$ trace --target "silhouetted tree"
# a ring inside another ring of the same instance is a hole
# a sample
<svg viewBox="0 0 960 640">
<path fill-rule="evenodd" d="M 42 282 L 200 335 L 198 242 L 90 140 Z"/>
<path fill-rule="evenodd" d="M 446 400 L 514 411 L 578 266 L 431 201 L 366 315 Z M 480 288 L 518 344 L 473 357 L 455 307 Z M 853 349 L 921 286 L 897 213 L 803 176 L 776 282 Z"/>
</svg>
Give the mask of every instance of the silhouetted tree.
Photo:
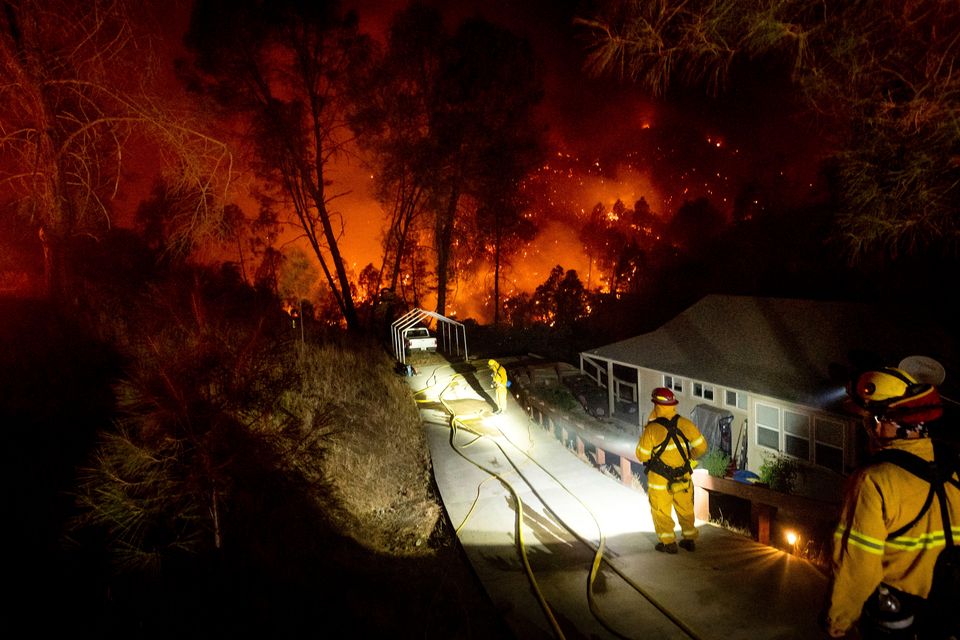
<svg viewBox="0 0 960 640">
<path fill-rule="evenodd" d="M 499 224 L 499 230 L 489 229 L 484 238 L 506 238 L 508 226 L 494 217 L 517 218 L 514 204 L 520 181 L 539 157 L 539 129 L 533 124 L 532 109 L 541 96 L 536 65 L 527 42 L 506 30 L 478 18 L 466 20 L 452 34 L 445 31 L 439 10 L 415 3 L 395 16 L 390 31 L 387 50 L 378 59 L 373 71 L 358 84 L 367 100 L 358 106 L 353 122 L 362 144 L 373 152 L 380 199 L 391 213 L 385 241 L 386 254 L 394 254 L 390 289 L 395 289 L 403 253 L 415 247 L 415 228 L 428 212 L 434 253 L 438 313 L 446 313 L 448 291 L 462 262 L 457 254 L 459 232 L 476 227 L 463 219 L 478 211 L 486 224 Z M 490 256 L 504 257 L 506 245 L 498 239 Z M 475 243 L 466 241 L 467 250 L 475 254 Z"/>
<path fill-rule="evenodd" d="M 486 250 L 487 256 L 494 266 L 493 287 L 494 324 L 501 321 L 500 310 L 502 270 L 511 264 L 511 258 L 519 248 L 527 244 L 536 236 L 537 228 L 533 220 L 525 212 L 529 210 L 517 184 L 517 172 L 511 171 L 500 173 L 506 163 L 510 162 L 512 158 L 504 158 L 500 161 L 491 158 L 488 171 L 483 177 L 483 183 L 486 189 L 484 196 L 476 212 L 476 233 Z"/>
<path fill-rule="evenodd" d="M 0 211 L 4 215 L 19 215 L 28 221 L 43 244 L 47 290 L 53 295 L 61 294 L 70 266 L 62 262 L 66 245 L 82 236 L 101 237 L 115 222 L 114 200 L 128 181 L 128 164 L 137 149 L 149 148 L 157 173 L 163 172 L 167 193 L 181 201 L 181 211 L 190 214 L 165 222 L 170 247 L 186 252 L 201 238 L 220 235 L 220 215 L 231 173 L 231 155 L 225 145 L 205 132 L 195 115 L 159 96 L 158 73 L 145 29 L 151 26 L 149 11 L 135 10 L 122 0 L 76 2 L 23 0 L 4 3 L 0 19 Z"/>
<path fill-rule="evenodd" d="M 586 291 L 575 270 L 564 270 L 562 266 L 556 265 L 542 284 L 537 287 L 531 299 L 535 310 L 533 317 L 534 321 L 553 326 L 563 326 L 568 327 L 578 320 L 587 316 L 587 296 Z"/>
<path fill-rule="evenodd" d="M 695 256 L 710 249 L 715 240 L 723 234 L 726 226 L 725 216 L 704 196 L 695 200 L 684 202 L 679 208 L 669 224 L 669 235 L 672 242 L 684 253 Z"/>
<path fill-rule="evenodd" d="M 642 269 L 648 265 L 647 249 L 660 241 L 665 227 L 651 211 L 645 199 L 641 198 L 635 205 L 639 212 L 630 209 L 618 198 L 610 212 L 601 202 L 595 205 L 588 220 L 580 230 L 580 237 L 591 263 L 591 272 L 588 276 L 588 287 L 592 286 L 592 266 L 595 262 L 605 279 L 610 293 L 616 295 L 626 290 L 637 290 Z"/>
<path fill-rule="evenodd" d="M 438 313 L 445 313 L 447 287 L 451 277 L 453 235 L 462 197 L 471 196 L 482 210 L 513 217 L 505 205 L 515 201 L 521 180 L 540 158 L 541 129 L 534 123 L 533 110 L 542 95 L 537 66 L 528 42 L 505 29 L 478 18 L 466 20 L 453 35 L 441 71 L 438 92 L 441 97 L 434 129 L 442 161 L 435 192 L 438 201 L 434 233 L 437 261 Z M 501 239 L 506 227 L 501 224 Z"/>
<path fill-rule="evenodd" d="M 389 31 L 386 50 L 375 52 L 372 65 L 354 77 L 351 88 L 355 93 L 350 121 L 361 147 L 369 153 L 367 163 L 372 169 L 377 197 L 387 210 L 387 223 L 383 240 L 383 260 L 378 275 L 388 279 L 387 288 L 397 290 L 403 258 L 416 234 L 415 225 L 429 207 L 430 187 L 436 179 L 437 151 L 432 129 L 436 108 L 438 75 L 447 37 L 439 11 L 419 4 L 413 4 L 394 15 Z"/>
<path fill-rule="evenodd" d="M 931 0 L 904 3 L 857 1 L 826 5 L 819 0 L 765 0 L 747 3 L 736 0 L 710 0 L 695 3 L 678 0 L 661 0 L 645 2 L 605 2 L 597 15 L 578 20 L 592 39 L 587 68 L 596 73 L 613 73 L 628 77 L 660 96 L 675 83 L 703 85 L 713 94 L 725 91 L 737 67 L 759 61 L 794 81 L 812 111 L 828 123 L 842 208 L 833 233 L 843 240 L 852 258 L 863 259 L 870 251 L 883 250 L 890 256 L 936 252 L 952 255 L 960 244 L 960 224 L 955 213 L 960 205 L 960 164 L 956 161 L 960 135 L 960 78 L 954 71 L 960 61 L 956 43 L 960 35 L 960 3 Z"/>
<path fill-rule="evenodd" d="M 349 140 L 345 119 L 347 115 L 347 77 L 366 59 L 368 40 L 358 33 L 355 16 L 341 14 L 336 2 L 310 4 L 292 1 L 273 2 L 204 0 L 195 3 L 186 42 L 195 56 L 188 74 L 191 87 L 211 94 L 230 116 L 242 115 L 250 128 L 250 137 L 261 163 L 259 171 L 273 188 L 274 206 L 293 209 L 294 223 L 301 229 L 316 256 L 348 328 L 359 329 L 350 282 L 339 245 L 341 232 L 333 202 L 339 194 L 332 191 L 331 162 L 341 154 Z"/>
</svg>

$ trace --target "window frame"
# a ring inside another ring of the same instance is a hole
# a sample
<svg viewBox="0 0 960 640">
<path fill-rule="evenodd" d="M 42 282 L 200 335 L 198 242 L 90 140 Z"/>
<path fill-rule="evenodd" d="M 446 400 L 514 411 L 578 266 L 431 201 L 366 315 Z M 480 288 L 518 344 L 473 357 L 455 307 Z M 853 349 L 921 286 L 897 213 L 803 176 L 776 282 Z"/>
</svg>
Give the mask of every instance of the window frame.
<svg viewBox="0 0 960 640">
<path fill-rule="evenodd" d="M 756 401 L 752 413 L 755 427 L 753 440 L 755 445 L 766 451 L 774 452 L 841 474 L 845 473 L 850 443 L 847 425 L 843 420 L 827 414 L 784 406 L 762 401 Z M 764 424 L 761 420 L 761 411 L 769 413 L 764 419 L 768 422 L 772 416 L 772 412 L 776 412 L 777 427 L 776 432 L 777 445 L 776 449 L 761 441 L 762 438 L 769 440 L 774 431 L 771 424 Z M 823 438 L 818 435 L 821 431 L 828 434 L 827 427 L 834 429 L 839 436 L 839 446 L 833 438 Z M 798 456 L 795 452 L 799 441 L 806 442 L 807 456 Z M 787 424 L 788 414 L 803 419 L 791 425 Z M 823 448 L 831 450 L 834 454 L 834 460 L 829 459 Z M 789 439 L 793 439 L 793 446 L 789 446 Z"/>
<path fill-rule="evenodd" d="M 716 402 L 716 389 L 714 386 L 704 382 L 696 381 L 692 381 L 691 386 L 691 392 L 693 397 L 699 398 L 707 402 L 714 403 Z M 709 392 L 710 397 L 706 397 Z M 700 387 L 699 392 L 698 391 L 698 386 Z"/>
<path fill-rule="evenodd" d="M 723 406 L 732 408 L 743 411 L 747 411 L 749 408 L 747 394 L 744 392 L 729 388 L 724 390 L 723 399 Z M 734 403 L 729 402 L 729 394 L 734 394 Z M 740 404 L 741 400 L 743 404 Z"/>
<path fill-rule="evenodd" d="M 662 382 L 664 387 L 669 389 L 679 395 L 683 393 L 684 380 L 680 377 L 667 374 L 662 374 Z"/>
</svg>

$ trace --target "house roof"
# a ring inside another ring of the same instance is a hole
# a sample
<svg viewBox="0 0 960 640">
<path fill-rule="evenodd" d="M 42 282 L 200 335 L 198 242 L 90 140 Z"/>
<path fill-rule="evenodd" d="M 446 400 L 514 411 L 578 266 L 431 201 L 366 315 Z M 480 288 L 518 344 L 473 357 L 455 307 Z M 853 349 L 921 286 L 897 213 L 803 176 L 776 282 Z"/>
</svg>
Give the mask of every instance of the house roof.
<svg viewBox="0 0 960 640">
<path fill-rule="evenodd" d="M 718 295 L 708 295 L 654 331 L 584 352 L 613 362 L 652 369 L 700 381 L 759 394 L 807 406 L 837 411 L 841 409 L 843 376 L 866 362 L 895 366 L 906 356 L 920 355 L 934 358 L 946 368 L 948 382 L 956 370 L 956 348 L 953 338 L 943 330 L 913 318 L 897 317 L 872 305 L 842 302 Z"/>
</svg>

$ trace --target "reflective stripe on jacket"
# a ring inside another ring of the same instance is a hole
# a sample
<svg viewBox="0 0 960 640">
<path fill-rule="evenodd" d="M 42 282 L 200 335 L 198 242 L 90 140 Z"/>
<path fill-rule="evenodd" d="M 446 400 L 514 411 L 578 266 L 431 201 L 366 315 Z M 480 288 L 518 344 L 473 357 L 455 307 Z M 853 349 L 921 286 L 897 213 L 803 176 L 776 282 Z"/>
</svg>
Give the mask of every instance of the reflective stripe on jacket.
<svg viewBox="0 0 960 640">
<path fill-rule="evenodd" d="M 828 620 L 831 630 L 838 632 L 850 629 L 860 616 L 864 602 L 881 582 L 911 594 L 926 598 L 930 590 L 934 563 L 945 542 L 939 504 L 935 497 L 927 512 L 915 525 L 898 537 L 887 541 L 887 535 L 912 521 L 921 510 L 929 492 L 929 483 L 893 463 L 882 462 L 864 467 L 851 477 L 839 523 L 834 535 L 833 574 Z M 929 439 L 895 439 L 888 447 L 904 450 L 929 461 L 933 459 L 933 445 Z M 960 541 L 960 489 L 946 485 L 954 541 Z"/>
</svg>

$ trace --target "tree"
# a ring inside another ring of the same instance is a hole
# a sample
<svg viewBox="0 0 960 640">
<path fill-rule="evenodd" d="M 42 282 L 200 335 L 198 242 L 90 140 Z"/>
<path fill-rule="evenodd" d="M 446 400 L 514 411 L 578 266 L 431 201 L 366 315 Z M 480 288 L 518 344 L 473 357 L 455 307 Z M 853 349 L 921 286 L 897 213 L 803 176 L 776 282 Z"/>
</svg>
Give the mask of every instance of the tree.
<svg viewBox="0 0 960 640">
<path fill-rule="evenodd" d="M 391 23 L 386 51 L 376 51 L 366 74 L 357 74 L 351 87 L 355 93 L 351 123 L 361 148 L 368 153 L 367 163 L 373 170 L 378 198 L 389 214 L 383 241 L 383 262 L 377 275 L 389 277 L 388 289 L 396 292 L 405 255 L 415 240 L 416 226 L 427 210 L 430 184 L 435 180 L 436 160 L 436 145 L 431 135 L 430 122 L 433 116 L 437 76 L 447 36 L 438 10 L 418 4 L 413 4 L 395 15 Z"/>
<path fill-rule="evenodd" d="M 527 157 L 521 152 L 513 153 L 510 148 L 494 149 L 494 156 L 489 159 L 486 170 L 481 176 L 481 183 L 485 189 L 482 200 L 476 209 L 474 220 L 476 237 L 482 242 L 486 254 L 493 266 L 494 273 L 493 299 L 495 324 L 500 322 L 501 279 L 503 271 L 511 265 L 511 255 L 535 238 L 538 229 L 531 216 L 527 197 L 519 190 L 520 165 L 525 165 Z"/>
<path fill-rule="evenodd" d="M 542 155 L 541 129 L 533 122 L 533 109 L 542 97 L 537 65 L 528 42 L 505 29 L 477 18 L 465 21 L 454 34 L 441 70 L 439 112 L 434 126 L 442 160 L 441 181 L 436 190 L 440 204 L 436 212 L 434 235 L 437 254 L 438 313 L 445 314 L 446 294 L 450 273 L 453 232 L 462 196 L 470 196 L 477 202 L 477 210 L 503 217 L 495 223 L 500 229 L 491 235 L 497 239 L 496 256 L 501 259 L 509 227 L 518 232 L 522 225 L 503 224 L 506 219 L 518 220 L 516 207 L 521 181 Z M 499 261 L 496 266 L 495 289 L 499 283 Z"/>
<path fill-rule="evenodd" d="M 373 71 L 358 84 L 365 101 L 358 108 L 354 121 L 360 144 L 371 152 L 381 201 L 391 213 L 385 241 L 385 253 L 394 255 L 390 289 L 396 290 L 400 276 L 399 267 L 407 258 L 401 254 L 416 249 L 416 237 L 422 228 L 428 228 L 436 258 L 437 313 L 445 314 L 450 283 L 456 280 L 459 261 L 458 250 L 475 255 L 475 242 L 457 243 L 458 232 L 473 227 L 476 221 L 465 219 L 479 211 L 487 224 L 492 223 L 491 212 L 516 217 L 511 204 L 516 198 L 520 181 L 539 156 L 539 130 L 532 124 L 532 109 L 541 96 L 536 66 L 528 43 L 506 30 L 479 19 L 466 20 L 451 35 L 444 28 L 441 14 L 435 9 L 415 3 L 393 17 L 386 51 L 377 56 Z M 500 232 L 484 236 L 504 238 L 505 225 L 500 225 Z"/>
<path fill-rule="evenodd" d="M 547 279 L 537 287 L 532 297 L 532 302 L 536 310 L 533 317 L 535 321 L 552 326 L 568 327 L 578 320 L 587 315 L 587 296 L 586 291 L 575 270 L 564 271 L 561 265 L 556 265 L 551 271 Z"/>
<path fill-rule="evenodd" d="M 668 228 L 671 239 L 680 250 L 684 253 L 695 256 L 709 250 L 711 246 L 722 234 L 726 227 L 726 222 L 722 213 L 705 196 L 692 201 L 685 201 L 679 208 L 669 224 Z M 699 256 L 704 258 L 708 256 Z"/>
<path fill-rule="evenodd" d="M 271 334 L 271 325 L 259 309 L 251 309 L 243 283 L 227 281 L 211 273 L 193 272 L 181 280 L 158 284 L 139 304 L 130 305 L 125 311 L 138 336 L 129 342 L 126 377 L 115 386 L 119 418 L 114 429 L 106 429 L 86 469 L 81 469 L 76 497 L 80 510 L 70 533 L 75 535 L 89 527 L 102 530 L 107 548 L 120 568 L 127 570 L 175 573 L 178 560 L 236 545 L 245 533 L 237 518 L 250 506 L 264 499 L 250 500 L 250 492 L 264 491 L 264 483 L 282 467 L 284 453 L 299 449 L 299 444 L 318 441 L 313 424 L 300 424 L 283 402 L 284 394 L 296 386 L 299 374 L 277 364 L 278 354 L 286 354 L 290 343 Z"/>
<path fill-rule="evenodd" d="M 298 248 L 292 248 L 284 254 L 278 281 L 278 292 L 281 297 L 291 308 L 291 316 L 295 310 L 298 321 L 302 347 L 305 339 L 304 332 L 305 317 L 304 310 L 304 301 L 309 300 L 319 278 L 316 267 L 309 259 L 306 253 Z"/>
<path fill-rule="evenodd" d="M 588 288 L 592 279 L 592 267 L 594 263 L 606 278 L 610 294 L 617 296 L 627 289 L 635 291 L 639 288 L 640 272 L 647 262 L 647 249 L 660 239 L 664 227 L 652 212 L 646 200 L 642 198 L 636 202 L 634 210 L 628 209 L 624 203 L 618 199 L 614 204 L 612 210 L 608 212 L 602 202 L 598 202 L 592 209 L 590 217 L 580 230 L 580 239 L 590 259 L 591 272 L 588 276 Z"/>
<path fill-rule="evenodd" d="M 355 15 L 341 15 L 338 3 L 304 3 L 291 0 L 280 2 L 201 0 L 195 4 L 186 41 L 194 56 L 192 70 L 183 67 L 191 87 L 213 97 L 227 114 L 242 115 L 259 162 L 259 174 L 268 181 L 274 196 L 273 207 L 293 211 L 293 223 L 302 231 L 315 255 L 349 330 L 360 330 L 347 269 L 339 247 L 342 230 L 333 202 L 341 194 L 332 191 L 331 163 L 343 154 L 350 140 L 347 124 L 348 104 L 347 77 L 368 58 L 368 39 L 358 33 Z"/>
<path fill-rule="evenodd" d="M 19 0 L 4 3 L 0 19 L 0 215 L 18 215 L 26 219 L 43 244 L 47 293 L 56 296 L 64 291 L 70 265 L 64 264 L 65 247 L 79 237 L 100 237 L 115 224 L 115 199 L 127 182 L 130 160 L 146 148 L 154 156 L 154 164 L 146 169 L 162 174 L 169 194 L 176 194 L 187 214 L 167 224 L 173 247 L 184 253 L 202 238 L 219 234 L 220 215 L 231 173 L 232 155 L 222 142 L 206 134 L 186 110 L 158 97 L 158 75 L 147 44 L 150 40 L 124 0 L 96 1 L 84 4 L 62 1 Z"/>
<path fill-rule="evenodd" d="M 591 40 L 586 66 L 594 73 L 614 73 L 638 83 L 661 96 L 675 83 L 704 86 L 715 95 L 725 90 L 740 70 L 752 64 L 791 78 L 812 113 L 819 115 L 837 136 L 832 142 L 834 169 L 842 207 L 836 222 L 836 234 L 844 240 L 852 258 L 858 260 L 877 250 L 891 254 L 954 253 L 960 240 L 960 223 L 954 213 L 960 204 L 960 167 L 956 150 L 960 141 L 960 78 L 954 71 L 960 59 L 956 44 L 960 34 L 960 3 L 928 0 L 904 3 L 860 0 L 827 5 L 819 0 L 765 0 L 749 3 L 732 0 L 681 1 L 677 0 L 636 0 L 629 2 L 610 2 L 594 17 L 577 19 Z"/>
</svg>

